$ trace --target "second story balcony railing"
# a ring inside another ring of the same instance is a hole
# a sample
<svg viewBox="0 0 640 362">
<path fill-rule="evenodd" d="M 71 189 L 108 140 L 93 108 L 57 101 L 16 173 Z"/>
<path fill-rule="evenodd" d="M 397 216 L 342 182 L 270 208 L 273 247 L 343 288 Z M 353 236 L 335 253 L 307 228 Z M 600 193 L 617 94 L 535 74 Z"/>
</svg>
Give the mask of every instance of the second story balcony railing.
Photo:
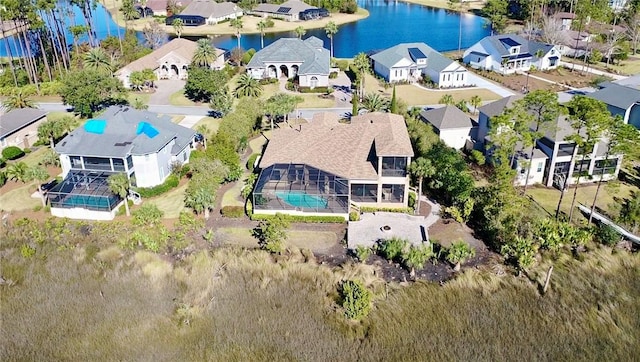
<svg viewBox="0 0 640 362">
<path fill-rule="evenodd" d="M 404 169 L 385 169 L 383 168 L 382 172 L 382 176 L 385 177 L 405 177 L 406 175 L 406 170 Z"/>
</svg>

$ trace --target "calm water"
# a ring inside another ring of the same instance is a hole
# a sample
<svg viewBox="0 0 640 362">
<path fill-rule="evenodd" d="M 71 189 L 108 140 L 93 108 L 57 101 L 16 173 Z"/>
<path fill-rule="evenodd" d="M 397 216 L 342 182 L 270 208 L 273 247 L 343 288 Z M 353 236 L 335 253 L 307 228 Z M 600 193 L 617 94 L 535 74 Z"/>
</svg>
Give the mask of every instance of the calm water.
<svg viewBox="0 0 640 362">
<path fill-rule="evenodd" d="M 351 57 L 360 52 L 387 48 L 402 42 L 424 42 L 439 51 L 457 50 L 458 44 L 459 21 L 462 16 L 462 47 L 467 48 L 489 34 L 490 30 L 484 26 L 485 19 L 469 14 L 458 14 L 439 9 L 401 2 L 378 0 L 359 0 L 358 4 L 370 12 L 370 16 L 364 20 L 340 26 L 334 38 L 334 56 L 339 57 Z M 97 34 L 99 39 L 105 38 L 108 34 L 116 35 L 117 26 L 100 3 L 94 12 L 94 19 L 97 25 Z M 231 35 L 214 37 L 213 41 L 216 46 L 223 49 L 231 49 L 237 46 L 237 39 Z M 260 34 L 241 36 L 241 46 L 245 49 L 255 48 L 257 51 L 260 47 Z M 294 32 L 286 32 L 265 35 L 265 46 L 282 37 L 296 37 Z M 329 49 L 329 41 L 323 29 L 307 30 L 305 37 L 315 36 L 325 41 L 325 46 Z M 75 24 L 84 24 L 84 19 L 78 7 L 71 7 L 75 12 Z M 0 56 L 7 56 L 5 40 L 0 40 Z M 14 55 L 20 54 L 12 39 L 8 40 Z M 68 34 L 69 45 L 73 42 L 72 36 Z M 124 29 L 120 27 L 120 33 L 124 35 Z"/>
</svg>

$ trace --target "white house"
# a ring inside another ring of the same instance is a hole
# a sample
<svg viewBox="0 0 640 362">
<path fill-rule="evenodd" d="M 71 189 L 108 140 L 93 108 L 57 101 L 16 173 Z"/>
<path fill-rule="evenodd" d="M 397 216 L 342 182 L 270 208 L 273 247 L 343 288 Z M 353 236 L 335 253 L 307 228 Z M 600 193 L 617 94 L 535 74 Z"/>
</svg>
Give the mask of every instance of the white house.
<svg viewBox="0 0 640 362">
<path fill-rule="evenodd" d="M 130 63 L 117 71 L 114 75 L 122 81 L 125 87 L 131 87 L 130 76 L 132 72 L 148 69 L 153 69 L 157 79 L 186 79 L 188 75 L 188 70 L 197 47 L 196 42 L 182 38 L 175 38 L 149 54 Z M 224 58 L 224 51 L 219 49 L 214 49 L 217 55 L 217 57 L 211 65 L 211 69 L 222 69 L 225 63 Z"/>
<path fill-rule="evenodd" d="M 56 216 L 85 219 L 112 219 L 122 199 L 110 191 L 106 182 L 109 176 L 118 173 L 123 173 L 128 176 L 132 185 L 139 187 L 152 187 L 163 183 L 171 173 L 172 163 L 188 163 L 191 151 L 195 146 L 195 131 L 173 123 L 169 116 L 162 116 L 146 111 L 136 110 L 127 106 L 111 106 L 98 118 L 89 120 L 82 126 L 71 132 L 55 146 L 55 150 L 60 156 L 63 181 L 49 192 L 52 214 Z"/>
<path fill-rule="evenodd" d="M 475 125 L 471 118 L 465 113 L 457 107 L 451 105 L 447 105 L 443 107 L 429 110 L 423 110 L 420 114 L 421 119 L 430 124 L 443 142 L 450 147 L 457 149 L 463 149 L 472 139 L 472 134 L 476 130 Z"/>
<path fill-rule="evenodd" d="M 461 87 L 469 85 L 467 70 L 458 63 L 444 56 L 427 45 L 423 43 L 403 43 L 371 55 L 374 72 L 389 82 L 417 82 L 422 77 L 428 78 L 440 87 Z"/>
<path fill-rule="evenodd" d="M 311 20 L 326 17 L 330 15 L 326 9 L 314 7 L 302 1 L 296 0 L 289 0 L 280 4 L 272 3 L 261 3 L 257 4 L 250 13 L 264 18 L 268 17 L 290 21 Z"/>
<path fill-rule="evenodd" d="M 518 35 L 510 34 L 485 37 L 465 51 L 463 57 L 463 62 L 474 68 L 498 72 L 504 74 L 511 74 L 516 72 L 529 71 L 533 67 L 542 70 L 547 70 L 557 68 L 559 64 L 560 52 L 556 46 L 527 40 Z"/>
<path fill-rule="evenodd" d="M 238 18 L 243 15 L 242 9 L 232 2 L 223 2 L 219 3 L 209 0 L 197 0 L 190 3 L 179 15 L 188 15 L 201 16 L 205 18 L 208 25 L 213 25 L 223 21 Z"/>
<path fill-rule="evenodd" d="M 324 47 L 322 40 L 312 36 L 304 40 L 296 38 L 282 38 L 256 52 L 246 67 L 248 74 L 257 79 L 286 77 L 291 78 L 298 77 L 299 86 L 308 88 L 325 87 L 329 86 L 330 60 L 329 50 Z"/>
</svg>

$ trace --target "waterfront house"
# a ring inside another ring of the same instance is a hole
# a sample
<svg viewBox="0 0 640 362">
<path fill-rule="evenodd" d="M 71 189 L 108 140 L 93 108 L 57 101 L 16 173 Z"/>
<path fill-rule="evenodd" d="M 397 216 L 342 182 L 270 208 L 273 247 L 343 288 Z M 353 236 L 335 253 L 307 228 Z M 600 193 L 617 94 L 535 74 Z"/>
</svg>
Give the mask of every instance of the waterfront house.
<svg viewBox="0 0 640 362">
<path fill-rule="evenodd" d="M 374 207 L 405 208 L 408 204 L 409 176 L 407 170 L 413 156 L 413 151 L 403 116 L 387 113 L 369 113 L 351 118 L 350 124 L 340 123 L 338 115 L 331 113 L 315 114 L 312 122 L 292 128 L 278 128 L 272 133 L 259 164 L 261 170 L 253 194 L 254 214 L 274 214 L 278 212 L 297 215 L 340 215 L 347 219 L 351 204 Z"/>
<path fill-rule="evenodd" d="M 117 71 L 114 75 L 121 80 L 126 88 L 131 86 L 129 78 L 132 72 L 148 69 L 153 69 L 157 79 L 186 79 L 188 75 L 188 68 L 190 65 L 197 46 L 196 42 L 182 38 L 175 38 L 152 52 L 130 63 Z M 224 58 L 224 51 L 219 49 L 215 49 L 217 56 L 216 60 L 211 65 L 211 69 L 222 69 L 225 63 Z"/>
<path fill-rule="evenodd" d="M 301 88 L 327 87 L 329 83 L 330 63 L 329 49 L 324 48 L 322 40 L 312 36 L 304 40 L 296 38 L 282 38 L 256 52 L 246 67 L 247 73 L 256 79 L 273 78 L 298 78 L 298 83 Z"/>
<path fill-rule="evenodd" d="M 110 192 L 106 181 L 109 176 L 118 173 L 126 173 L 134 187 L 152 187 L 163 183 L 170 174 L 172 163 L 188 163 L 191 151 L 196 145 L 195 138 L 196 134 L 193 130 L 173 123 L 168 115 L 162 116 L 146 111 L 133 109 L 127 106 L 110 106 L 99 118 L 91 119 L 70 133 L 56 145 L 55 150 L 60 156 L 63 181 L 48 192 L 53 216 L 99 220 L 112 219 L 122 199 Z"/>
<path fill-rule="evenodd" d="M 182 16 L 203 16 L 207 25 L 213 25 L 223 21 L 238 18 L 243 15 L 242 9 L 232 2 L 223 2 L 219 3 L 208 0 L 197 0 L 190 3 L 179 15 Z"/>
<path fill-rule="evenodd" d="M 383 78 L 388 82 L 417 82 L 423 77 L 433 82 L 439 87 L 461 87 L 469 85 L 467 70 L 458 63 L 444 56 L 424 43 L 403 43 L 376 53 L 370 56 L 373 63 L 373 69 L 375 73 Z"/>
<path fill-rule="evenodd" d="M 547 70 L 557 68 L 559 64 L 560 52 L 556 46 L 527 40 L 515 34 L 505 34 L 485 37 L 465 51 L 463 57 L 463 62 L 474 68 L 497 72 L 504 74 L 510 74 L 529 71 L 533 67 L 540 70 Z"/>
<path fill-rule="evenodd" d="M 15 109 L 5 114 L 0 114 L 0 150 L 10 146 L 16 146 L 22 148 L 27 148 L 33 145 L 38 139 L 37 130 L 39 125 L 47 120 L 47 112 L 39 109 L 29 108 Z"/>
<path fill-rule="evenodd" d="M 289 0 L 281 4 L 260 3 L 251 12 L 251 14 L 263 17 L 269 17 L 277 19 L 281 19 L 287 21 L 295 21 L 315 19 L 330 16 L 329 12 L 325 9 L 312 6 L 298 0 Z"/>
<path fill-rule="evenodd" d="M 425 122 L 431 125 L 436 133 L 442 141 L 450 147 L 457 149 L 462 149 L 471 144 L 473 137 L 476 130 L 475 123 L 467 114 L 455 106 L 447 105 L 446 106 L 429 110 L 424 110 L 420 112 L 420 118 Z"/>
<path fill-rule="evenodd" d="M 605 103 L 610 113 L 615 116 L 620 116 L 625 122 L 634 126 L 640 130 L 640 89 L 637 88 L 640 86 L 640 76 L 636 76 L 631 77 L 618 81 L 601 83 L 599 90 L 592 93 L 587 94 L 587 96 L 601 101 Z"/>
</svg>

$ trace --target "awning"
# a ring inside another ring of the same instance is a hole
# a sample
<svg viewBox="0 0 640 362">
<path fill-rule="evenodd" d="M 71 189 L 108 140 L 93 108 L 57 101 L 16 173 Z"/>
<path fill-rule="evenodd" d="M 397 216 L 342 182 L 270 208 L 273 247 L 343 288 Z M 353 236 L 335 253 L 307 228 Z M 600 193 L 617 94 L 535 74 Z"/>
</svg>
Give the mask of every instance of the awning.
<svg viewBox="0 0 640 362">
<path fill-rule="evenodd" d="M 551 57 L 548 59 L 554 61 L 552 60 L 557 60 L 560 58 L 556 56 L 552 56 L 554 57 Z"/>
</svg>

